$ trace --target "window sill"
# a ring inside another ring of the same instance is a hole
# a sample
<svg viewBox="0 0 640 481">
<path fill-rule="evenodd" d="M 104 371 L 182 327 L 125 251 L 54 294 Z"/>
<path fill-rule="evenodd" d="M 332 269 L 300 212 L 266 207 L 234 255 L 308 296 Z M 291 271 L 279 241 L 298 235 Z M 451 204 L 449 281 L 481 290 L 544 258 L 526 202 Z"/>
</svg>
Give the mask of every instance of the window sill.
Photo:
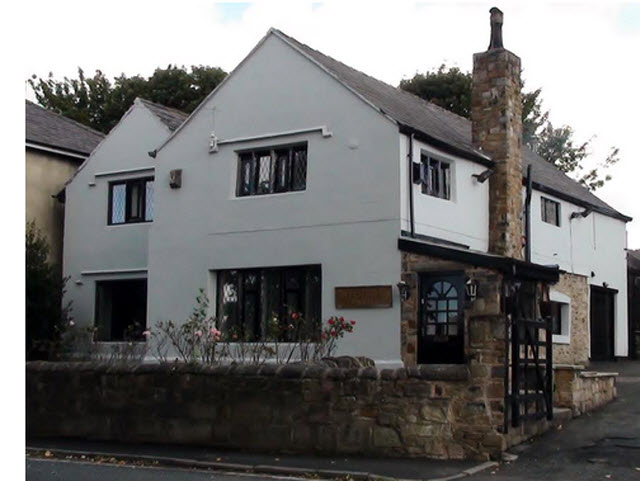
<svg viewBox="0 0 640 481">
<path fill-rule="evenodd" d="M 107 224 L 106 226 L 107 228 L 118 227 L 128 226 L 152 224 L 154 222 L 152 221 L 141 221 L 139 222 L 118 223 L 116 224 Z"/>
<path fill-rule="evenodd" d="M 558 335 L 554 334 L 552 337 L 552 343 L 555 344 L 560 344 L 569 345 L 570 343 L 570 336 L 568 335 Z"/>
<path fill-rule="evenodd" d="M 266 198 L 278 197 L 283 196 L 304 194 L 308 190 L 304 190 L 283 192 L 277 192 L 266 194 L 262 194 L 242 196 L 233 195 L 229 200 L 250 200 L 248 199 L 254 200 Z"/>
</svg>

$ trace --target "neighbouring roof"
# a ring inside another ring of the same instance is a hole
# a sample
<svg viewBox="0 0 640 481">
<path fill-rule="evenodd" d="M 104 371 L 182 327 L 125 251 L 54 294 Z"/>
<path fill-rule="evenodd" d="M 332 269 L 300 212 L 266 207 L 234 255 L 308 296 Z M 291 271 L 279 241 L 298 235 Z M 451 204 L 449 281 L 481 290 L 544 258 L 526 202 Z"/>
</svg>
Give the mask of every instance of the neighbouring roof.
<svg viewBox="0 0 640 481">
<path fill-rule="evenodd" d="M 104 134 L 54 112 L 48 110 L 26 99 L 26 142 L 86 156 L 93 150 L 104 137 Z"/>
<path fill-rule="evenodd" d="M 640 249 L 636 250 L 629 250 L 627 260 L 629 269 L 640 271 Z"/>
<path fill-rule="evenodd" d="M 350 67 L 300 42 L 276 29 L 272 29 L 273 32 L 327 71 L 345 85 L 399 124 L 401 128 L 422 134 L 426 141 L 460 156 L 485 164 L 490 161 L 486 155 L 472 147 L 471 121 L 424 100 L 410 93 L 387 84 Z M 627 221 L 631 220 L 600 199 L 587 189 L 572 179 L 527 147 L 523 147 L 523 167 L 525 171 L 528 165 L 532 165 L 532 179 L 534 188 L 579 205 L 590 208 L 603 214 Z"/>
<path fill-rule="evenodd" d="M 188 116 L 188 115 L 178 110 L 140 98 L 137 99 L 143 104 L 155 115 L 173 132 L 181 125 Z"/>
</svg>

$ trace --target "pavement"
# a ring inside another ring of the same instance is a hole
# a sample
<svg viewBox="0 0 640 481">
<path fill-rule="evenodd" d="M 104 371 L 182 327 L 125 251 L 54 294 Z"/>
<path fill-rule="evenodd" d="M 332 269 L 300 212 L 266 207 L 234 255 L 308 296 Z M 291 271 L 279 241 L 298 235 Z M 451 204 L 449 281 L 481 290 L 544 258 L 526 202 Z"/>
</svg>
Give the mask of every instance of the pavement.
<svg viewBox="0 0 640 481">
<path fill-rule="evenodd" d="M 128 444 L 109 442 L 66 439 L 38 439 L 27 440 L 27 452 L 30 459 L 41 457 L 47 452 L 46 459 L 88 461 L 93 459 L 101 463 L 117 464 L 121 461 L 154 466 L 219 470 L 224 472 L 251 473 L 287 476 L 314 477 L 323 479 L 350 478 L 354 481 L 370 481 L 376 478 L 393 478 L 407 480 L 427 480 L 434 481 L 472 475 L 480 470 L 495 467 L 499 463 L 462 460 L 405 459 L 376 457 L 346 456 L 277 455 L 188 446 L 141 444 Z"/>
<path fill-rule="evenodd" d="M 295 455 L 279 455 L 221 450 L 203 447 L 128 444 L 68 439 L 31 439 L 27 441 L 27 479 L 34 481 L 41 479 L 89 479 L 83 475 L 73 476 L 74 472 L 85 468 L 72 466 L 71 460 L 90 465 L 87 461 L 100 464 L 95 479 L 147 479 L 148 469 L 155 470 L 156 479 L 180 479 L 180 469 L 214 470 L 218 480 L 230 473 L 240 477 L 251 476 L 262 478 L 277 476 L 372 481 L 377 478 L 393 478 L 405 480 L 437 480 L 458 479 L 473 475 L 474 481 L 497 480 L 533 480 L 546 479 L 569 480 L 640 480 L 640 361 L 622 361 L 614 363 L 601 363 L 590 366 L 590 370 L 620 372 L 617 382 L 618 399 L 603 408 L 575 419 L 529 442 L 513 448 L 508 462 L 502 464 L 422 459 L 373 458 L 354 456 L 327 457 Z M 109 465 L 114 469 L 127 466 L 138 470 L 139 478 L 126 470 L 120 470 L 115 477 L 109 477 Z M 210 472 L 206 476 L 192 479 L 212 479 Z M 67 475 L 58 478 L 55 473 Z"/>
</svg>

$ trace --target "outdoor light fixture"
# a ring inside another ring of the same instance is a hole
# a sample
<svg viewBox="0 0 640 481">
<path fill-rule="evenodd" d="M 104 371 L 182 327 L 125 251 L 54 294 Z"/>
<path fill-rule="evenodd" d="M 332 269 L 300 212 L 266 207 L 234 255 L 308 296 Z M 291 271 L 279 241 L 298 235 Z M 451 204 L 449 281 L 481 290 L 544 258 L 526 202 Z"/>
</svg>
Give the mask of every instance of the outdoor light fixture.
<svg viewBox="0 0 640 481">
<path fill-rule="evenodd" d="M 484 183 L 494 172 L 494 170 L 490 169 L 489 169 L 479 174 L 472 174 L 472 178 L 473 177 L 480 183 Z"/>
<path fill-rule="evenodd" d="M 591 215 L 592 210 L 590 208 L 586 208 L 584 211 L 580 212 L 575 212 L 571 213 L 570 218 L 570 219 L 581 218 L 579 217 L 586 218 L 590 213 Z"/>
<path fill-rule="evenodd" d="M 467 279 L 465 283 L 465 290 L 467 298 L 471 301 L 475 301 L 477 297 L 477 292 L 478 284 L 476 280 L 471 279 Z"/>
<path fill-rule="evenodd" d="M 410 296 L 410 291 L 409 287 L 407 283 L 403 281 L 402 281 L 397 284 L 401 299 L 404 301 L 408 300 Z"/>
<path fill-rule="evenodd" d="M 213 153 L 218 151 L 218 139 L 214 131 L 212 131 L 210 135 L 209 148 L 209 153 Z"/>
</svg>

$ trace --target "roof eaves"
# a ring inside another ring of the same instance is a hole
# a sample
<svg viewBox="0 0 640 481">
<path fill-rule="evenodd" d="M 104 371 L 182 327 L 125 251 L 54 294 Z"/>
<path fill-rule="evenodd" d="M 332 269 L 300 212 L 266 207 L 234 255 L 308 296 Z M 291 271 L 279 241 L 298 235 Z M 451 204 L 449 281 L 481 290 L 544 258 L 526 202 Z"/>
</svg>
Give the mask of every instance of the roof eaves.
<svg viewBox="0 0 640 481">
<path fill-rule="evenodd" d="M 78 160 L 82 159 L 83 161 L 91 152 L 82 151 L 66 148 L 61 147 L 54 145 L 36 141 L 26 139 L 26 147 L 31 149 L 40 150 L 56 154 L 63 156 L 71 157 Z"/>
<path fill-rule="evenodd" d="M 582 207 L 588 208 L 595 212 L 627 222 L 632 222 L 632 218 L 621 213 L 612 208 L 611 210 L 593 204 L 545 185 L 534 180 L 532 183 L 532 187 L 536 190 L 552 195 L 558 198 Z M 523 184 L 526 184 L 526 179 L 523 175 Z"/>
<path fill-rule="evenodd" d="M 459 157 L 478 163 L 492 169 L 495 165 L 495 162 L 489 157 L 478 152 L 476 153 L 456 147 L 447 142 L 437 138 L 421 130 L 418 130 L 405 124 L 400 124 L 400 132 L 407 135 L 414 135 L 414 137 L 444 151 Z"/>
</svg>

